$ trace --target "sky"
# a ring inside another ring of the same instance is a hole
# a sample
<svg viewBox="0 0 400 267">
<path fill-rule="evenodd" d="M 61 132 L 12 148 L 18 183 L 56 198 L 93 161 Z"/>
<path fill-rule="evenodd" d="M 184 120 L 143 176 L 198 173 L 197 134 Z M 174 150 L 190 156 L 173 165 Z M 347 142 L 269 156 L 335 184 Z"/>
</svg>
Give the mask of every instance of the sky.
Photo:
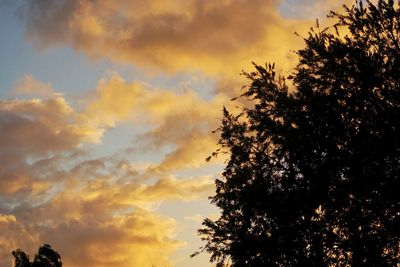
<svg viewBox="0 0 400 267">
<path fill-rule="evenodd" d="M 214 181 L 222 172 L 226 158 L 222 155 L 206 163 L 206 158 L 217 149 L 218 133 L 213 133 L 220 123 L 223 105 L 234 111 L 240 104 L 230 100 L 239 95 L 246 81 L 241 72 L 252 70 L 252 63 L 276 63 L 276 70 L 283 75 L 289 75 L 296 64 L 295 50 L 304 46 L 303 39 L 293 33 L 305 36 L 318 18 L 320 25 L 330 25 L 325 16 L 329 10 L 341 10 L 341 6 L 354 1 L 320 0 L 89 0 L 0 0 L 0 145 L 0 267 L 12 267 L 11 251 L 18 247 L 33 256 L 40 245 L 47 243 L 60 253 L 65 267 L 91 266 L 96 267 L 158 266 L 195 267 L 213 266 L 205 252 L 194 258 L 188 257 L 203 245 L 196 232 L 204 218 L 217 218 L 219 212 L 207 199 L 214 194 Z"/>
</svg>

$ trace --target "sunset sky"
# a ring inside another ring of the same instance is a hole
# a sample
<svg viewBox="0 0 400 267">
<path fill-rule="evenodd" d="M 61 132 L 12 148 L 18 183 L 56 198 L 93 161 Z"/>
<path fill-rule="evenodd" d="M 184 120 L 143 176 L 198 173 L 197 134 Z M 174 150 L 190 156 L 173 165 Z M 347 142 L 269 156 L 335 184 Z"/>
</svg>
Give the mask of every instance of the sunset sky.
<svg viewBox="0 0 400 267">
<path fill-rule="evenodd" d="M 230 101 L 246 82 L 240 74 L 242 70 L 252 71 L 251 63 L 275 62 L 279 72 L 286 76 L 296 64 L 295 50 L 303 47 L 303 40 L 293 32 L 305 36 L 317 17 L 322 25 L 329 25 L 325 18 L 329 10 L 338 10 L 346 1 L 326 0 L 37 0 L 0 0 L 0 267 L 12 267 L 11 251 L 19 247 L 33 256 L 40 245 L 47 243 L 60 253 L 65 267 L 115 267 L 147 266 L 210 267 L 209 255 L 203 254 L 194 258 L 188 257 L 202 245 L 196 232 L 204 218 L 218 216 L 218 210 L 210 204 L 208 198 L 214 191 L 213 181 L 223 169 L 225 158 L 219 157 L 207 163 L 205 159 L 217 148 L 218 135 L 211 132 L 219 126 L 223 105 L 234 109 L 239 104 Z"/>
</svg>

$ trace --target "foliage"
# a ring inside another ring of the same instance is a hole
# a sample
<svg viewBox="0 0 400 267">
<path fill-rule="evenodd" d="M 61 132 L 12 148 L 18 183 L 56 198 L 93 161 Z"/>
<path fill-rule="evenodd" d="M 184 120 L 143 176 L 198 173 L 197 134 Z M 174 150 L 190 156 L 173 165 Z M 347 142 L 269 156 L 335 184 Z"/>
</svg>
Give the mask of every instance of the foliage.
<svg viewBox="0 0 400 267">
<path fill-rule="evenodd" d="M 199 232 L 206 244 L 203 249 L 211 254 L 211 260 L 222 266 L 226 265 L 239 266 L 398 266 L 400 262 L 400 196 L 398 192 L 400 185 L 400 9 L 391 1 L 382 1 L 375 5 L 369 2 L 364 5 L 362 0 L 352 7 L 345 7 L 345 14 L 330 13 L 338 22 L 328 30 L 311 30 L 305 41 L 305 48 L 298 51 L 299 63 L 289 78 L 295 89 L 289 90 L 284 78 L 276 75 L 272 65 L 263 66 L 255 65 L 255 72 L 245 73 L 251 82 L 242 96 L 251 103 L 237 117 L 225 109 L 220 129 L 220 150 L 230 154 L 230 158 L 221 177 L 216 180 L 216 194 L 211 198 L 213 203 L 222 210 L 218 220 L 205 219 Z"/>
<path fill-rule="evenodd" d="M 18 249 L 14 251 L 12 251 L 12 255 L 14 256 L 15 260 L 15 267 L 26 267 L 31 266 L 31 264 L 29 260 L 29 258 L 22 250 Z"/>
<path fill-rule="evenodd" d="M 15 267 L 62 267 L 61 257 L 60 257 L 59 253 L 53 250 L 50 245 L 46 244 L 45 244 L 39 248 L 38 252 L 35 256 L 33 263 L 29 261 L 29 257 L 22 250 L 18 249 L 12 252 L 13 257 L 14 255 L 15 261 Z"/>
</svg>

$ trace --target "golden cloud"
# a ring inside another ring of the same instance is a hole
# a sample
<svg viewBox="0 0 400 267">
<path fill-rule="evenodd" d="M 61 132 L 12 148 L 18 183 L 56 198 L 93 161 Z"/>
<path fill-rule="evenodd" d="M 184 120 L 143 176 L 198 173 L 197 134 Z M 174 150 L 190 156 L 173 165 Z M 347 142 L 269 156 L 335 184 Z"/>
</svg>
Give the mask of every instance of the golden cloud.
<svg viewBox="0 0 400 267">
<path fill-rule="evenodd" d="M 278 12 L 279 0 L 255 0 L 250 3 L 243 0 L 207 1 L 199 0 L 181 1 L 177 0 L 165 1 L 154 0 L 118 1 L 106 2 L 98 0 L 88 1 L 79 0 L 69 1 L 64 0 L 48 1 L 28 0 L 21 10 L 21 16 L 25 24 L 27 37 L 40 47 L 60 43 L 68 43 L 78 50 L 83 51 L 92 57 L 105 57 L 122 62 L 126 62 L 149 66 L 168 71 L 201 70 L 209 74 L 225 74 L 236 75 L 242 68 L 246 69 L 251 61 L 263 62 L 267 60 L 271 62 L 279 62 L 283 69 L 292 66 L 295 55 L 289 51 L 297 48 L 302 44 L 302 40 L 293 34 L 297 30 L 301 30 L 309 27 L 309 21 L 284 18 Z"/>
<path fill-rule="evenodd" d="M 92 141 L 93 135 L 89 133 L 75 131 L 78 127 L 74 121 L 75 112 L 63 97 L 54 93 L 51 97 L 44 99 L 34 99 L 22 100 L 16 99 L 6 100 L 0 99 L 0 192 L 1 196 L 15 200 L 29 196 L 35 197 L 46 193 L 51 187 L 52 182 L 49 180 L 56 180 L 56 178 L 48 178 L 45 173 L 50 170 L 54 170 L 53 167 L 62 157 L 67 156 L 63 153 L 70 153 L 77 150 L 82 143 Z M 44 175 L 46 178 L 38 179 Z"/>
<path fill-rule="evenodd" d="M 54 92 L 51 84 L 49 83 L 44 83 L 38 80 L 33 76 L 30 74 L 26 74 L 18 81 L 13 91 L 13 94 L 18 95 L 26 95 L 42 97 L 46 97 L 51 96 Z"/>
<path fill-rule="evenodd" d="M 78 127 L 74 121 L 74 111 L 67 102 L 64 97 L 56 95 L 48 99 L 12 100 L 0 100 L 0 144 L 3 153 L 12 151 L 13 152 L 18 151 L 40 156 L 47 153 L 68 150 L 79 145 L 83 142 L 96 140 L 98 137 L 98 133 L 86 132 L 77 130 Z"/>
<path fill-rule="evenodd" d="M 16 216 L 11 214 L 4 214 L 0 213 L 0 227 L 1 231 L 0 238 L 0 266 L 12 266 L 12 262 L 10 256 L 11 251 L 15 249 L 18 245 L 23 244 L 25 248 L 29 248 L 27 251 L 32 254 L 31 247 L 38 241 L 38 237 L 37 233 L 32 232 L 27 229 L 17 221 Z"/>
<path fill-rule="evenodd" d="M 142 150 L 159 150 L 166 146 L 172 147 L 159 166 L 152 169 L 167 172 L 187 167 L 199 167 L 205 164 L 205 159 L 217 148 L 218 136 L 211 132 L 218 127 L 221 111 L 223 105 L 232 105 L 227 97 L 222 94 L 217 95 L 210 100 L 205 100 L 195 91 L 188 89 L 181 93 L 172 92 L 164 89 L 152 88 L 137 82 L 127 82 L 115 72 L 110 77 L 101 80 L 84 110 L 79 116 L 79 125 L 84 125 L 95 129 L 101 127 L 115 127 L 118 123 L 130 121 L 137 127 L 146 126 L 149 130 L 137 138 L 138 142 L 134 143 Z"/>
<path fill-rule="evenodd" d="M 94 127 L 115 127 L 116 123 L 127 119 L 132 116 L 133 110 L 137 108 L 138 103 L 144 93 L 145 89 L 144 85 L 139 83 L 135 83 L 127 84 L 118 74 L 114 74 L 108 79 L 103 79 L 99 81 L 98 85 L 93 98 L 88 104 L 82 117 L 86 125 L 91 125 Z"/>
<path fill-rule="evenodd" d="M 0 216 L 0 224 L 4 230 L 0 239 L 0 258 L 8 259 L 7 255 L 13 249 L 20 247 L 31 253 L 42 242 L 49 242 L 62 254 L 64 264 L 68 266 L 80 266 L 85 265 L 97 267 L 110 266 L 143 266 L 160 265 L 164 266 L 170 264 L 170 256 L 173 251 L 186 244 L 175 239 L 175 220 L 157 215 L 154 204 L 161 201 L 172 200 L 183 200 L 188 201 L 192 199 L 205 198 L 212 189 L 212 180 L 208 177 L 178 179 L 171 177 L 166 177 L 145 183 L 132 177 L 127 181 L 124 170 L 120 173 L 116 171 L 121 164 L 118 160 L 110 163 L 110 159 L 98 159 L 83 162 L 69 170 L 62 179 L 66 185 L 62 188 L 58 188 L 58 192 L 41 204 L 35 205 L 21 203 L 10 209 L 8 215 L 4 214 Z"/>
<path fill-rule="evenodd" d="M 116 75 L 101 81 L 79 112 L 69 104 L 64 96 L 54 93 L 44 99 L 13 99 L 0 101 L 0 135 L 1 139 L 0 156 L 0 196 L 4 201 L 0 207 L 2 235 L 0 239 L 0 265 L 10 265 L 10 250 L 20 247 L 32 255 L 41 243 L 50 243 L 62 255 L 64 264 L 71 266 L 122 266 L 167 265 L 171 263 L 171 253 L 185 244 L 175 238 L 176 225 L 173 219 L 157 215 L 157 204 L 166 201 L 190 201 L 208 196 L 213 189 L 211 176 L 177 178 L 171 174 L 173 170 L 193 165 L 197 154 L 213 144 L 214 139 L 207 136 L 215 122 L 209 123 L 210 117 L 217 116 L 223 98 L 206 101 L 193 91 L 189 90 L 183 93 L 174 93 L 161 89 L 149 88 L 140 83 L 129 83 Z M 141 127 L 147 122 L 149 128 L 148 141 L 153 140 L 157 148 L 173 143 L 176 151 L 167 154 L 161 164 L 153 163 L 135 172 L 135 164 L 119 155 L 92 159 L 86 157 L 82 144 L 96 141 L 108 127 L 114 127 L 127 119 Z M 181 134 L 162 129 L 175 120 Z M 205 142 L 195 143 L 196 134 L 202 134 Z M 92 129 L 96 135 L 85 129 Z"/>
<path fill-rule="evenodd" d="M 64 265 L 73 267 L 86 266 L 102 267 L 107 266 L 135 266 L 168 265 L 170 261 L 169 257 L 171 252 L 184 244 L 179 241 L 174 240 L 174 231 L 175 225 L 174 220 L 159 216 L 154 213 L 140 210 L 126 214 L 116 215 L 111 214 L 109 210 L 103 211 L 99 214 L 89 213 L 82 213 L 79 219 L 66 218 L 62 216 L 55 219 L 50 219 L 42 216 L 44 212 L 40 211 L 50 205 L 52 209 L 63 209 L 66 204 L 80 205 L 78 200 L 71 202 L 70 198 L 66 203 L 58 202 L 47 203 L 46 207 L 29 208 L 29 210 L 17 210 L 18 216 L 5 215 L 1 216 L 0 224 L 2 231 L 0 239 L 0 253 L 2 266 L 11 266 L 9 252 L 19 246 L 32 255 L 33 251 L 45 240 L 51 243 L 56 250 L 61 253 Z"/>
</svg>

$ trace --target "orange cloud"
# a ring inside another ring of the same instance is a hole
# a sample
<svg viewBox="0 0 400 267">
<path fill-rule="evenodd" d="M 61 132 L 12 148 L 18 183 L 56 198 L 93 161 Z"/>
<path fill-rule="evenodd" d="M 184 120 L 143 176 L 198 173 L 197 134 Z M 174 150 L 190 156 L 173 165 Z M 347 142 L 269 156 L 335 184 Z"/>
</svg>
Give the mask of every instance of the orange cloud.
<svg viewBox="0 0 400 267">
<path fill-rule="evenodd" d="M 16 216 L 11 214 L 4 214 L 0 213 L 0 227 L 1 231 L 0 238 L 0 262 L 1 266 L 13 266 L 10 255 L 11 251 L 15 249 L 18 245 L 23 244 L 25 245 L 25 248 L 29 248 L 28 253 L 34 253 L 29 249 L 38 241 L 38 237 L 37 233 L 31 232 L 18 222 Z"/>
<path fill-rule="evenodd" d="M 0 100 L 0 144 L 3 152 L 8 150 L 25 152 L 40 155 L 40 154 L 68 149 L 79 144 L 85 137 L 75 132 L 67 122 L 72 114 L 72 110 L 63 97 L 56 97 L 44 100 L 35 99 L 29 100 Z"/>
<path fill-rule="evenodd" d="M 187 88 L 183 93 L 177 93 L 163 89 L 149 87 L 141 83 L 135 82 L 129 83 L 115 73 L 111 77 L 101 80 L 86 107 L 79 116 L 80 125 L 85 125 L 94 129 L 104 127 L 115 127 L 118 123 L 130 121 L 137 127 L 145 126 L 150 129 L 139 137 L 135 145 L 142 150 L 158 150 L 169 145 L 173 149 L 166 154 L 161 164 L 152 170 L 167 172 L 187 167 L 199 167 L 205 164 L 205 158 L 217 148 L 218 136 L 212 133 L 218 126 L 223 105 L 231 105 L 229 99 L 221 93 L 210 100 L 205 100 L 192 90 Z"/>
<path fill-rule="evenodd" d="M 116 123 L 120 122 L 129 118 L 132 118 L 133 114 L 133 110 L 137 108 L 138 103 L 140 102 L 145 90 L 146 90 L 143 84 L 137 83 L 126 83 L 118 74 L 114 74 L 108 79 L 103 79 L 99 81 L 98 85 L 93 98 L 88 104 L 82 117 L 87 125 L 91 125 L 95 127 L 115 127 Z"/>
<path fill-rule="evenodd" d="M 277 10 L 280 0 L 256 0 L 251 2 L 240 0 L 208 1 L 199 0 L 181 1 L 175 0 L 166 2 L 157 0 L 147 1 L 142 0 L 105 2 L 100 0 L 90 1 L 79 0 L 46 2 L 30 0 L 25 5 L 21 13 L 26 26 L 26 33 L 29 39 L 42 47 L 57 43 L 68 43 L 78 50 L 83 51 L 92 57 L 107 57 L 117 61 L 149 66 L 168 71 L 194 70 L 198 69 L 210 74 L 226 74 L 235 75 L 243 68 L 247 68 L 251 61 L 263 62 L 267 60 L 281 63 L 283 68 L 291 65 L 296 56 L 288 50 L 297 48 L 302 44 L 302 40 L 294 35 L 294 31 L 308 28 L 309 21 L 283 18 Z"/>
<path fill-rule="evenodd" d="M 109 159 L 97 159 L 79 163 L 61 177 L 65 186 L 53 185 L 56 191 L 48 200 L 45 194 L 41 204 L 34 205 L 17 202 L 14 208 L 0 208 L 9 212 L 0 216 L 0 224 L 3 230 L 0 240 L 0 257 L 8 261 L 8 255 L 11 250 L 20 247 L 31 253 L 42 242 L 51 243 L 61 254 L 65 265 L 78 267 L 84 265 L 99 267 L 108 266 L 126 266 L 169 265 L 171 260 L 170 256 L 173 251 L 186 244 L 175 239 L 175 232 L 176 226 L 174 220 L 157 215 L 156 203 L 168 200 L 183 200 L 188 201 L 192 199 L 204 198 L 212 192 L 212 180 L 208 177 L 181 179 L 166 177 L 145 183 L 133 176 L 126 180 L 126 169 L 118 170 L 118 166 L 122 166 L 121 161 Z"/>
<path fill-rule="evenodd" d="M 13 199 L 17 200 L 28 196 L 37 197 L 45 193 L 52 187 L 51 185 L 56 178 L 49 178 L 45 175 L 48 170 L 52 170 L 55 164 L 59 164 L 59 160 L 68 154 L 77 152 L 81 144 L 89 142 L 93 139 L 92 133 L 86 133 L 83 131 L 77 131 L 78 126 L 74 120 L 75 112 L 63 97 L 55 94 L 50 97 L 51 98 L 22 100 L 15 99 L 7 100 L 0 99 L 0 193 L 2 197 Z M 44 176 L 44 178 L 38 178 Z"/>
<path fill-rule="evenodd" d="M 11 250 L 19 247 L 31 254 L 43 240 L 50 241 L 55 249 L 61 253 L 64 265 L 73 267 L 86 266 L 104 267 L 109 266 L 122 267 L 127 266 L 168 265 L 170 261 L 169 257 L 171 252 L 184 244 L 174 240 L 174 230 L 175 224 L 173 220 L 142 210 L 137 210 L 128 214 L 120 215 L 109 214 L 104 218 L 96 216 L 101 214 L 82 214 L 81 219 L 71 219 L 59 217 L 55 220 L 41 217 L 43 207 L 32 208 L 28 211 L 16 211 L 22 214 L 18 216 L 2 215 L 0 221 L 2 232 L 0 239 L 1 266 L 11 266 L 11 260 L 8 256 Z M 66 199 L 67 203 L 51 203 L 53 209 L 63 209 L 64 205 L 76 204 Z M 30 220 L 24 220 L 24 216 L 28 216 Z"/>
<path fill-rule="evenodd" d="M 44 83 L 38 80 L 33 76 L 29 74 L 27 74 L 22 77 L 17 83 L 13 91 L 13 94 L 18 95 L 26 95 L 44 97 L 52 96 L 54 92 L 51 84 L 49 83 Z"/>
<path fill-rule="evenodd" d="M 129 83 L 115 75 L 99 82 L 98 87 L 80 110 L 75 109 L 63 96 L 55 93 L 44 99 L 0 100 L 0 143 L 0 197 L 2 201 L 0 208 L 0 223 L 2 230 L 0 241 L 0 265 L 10 265 L 10 251 L 19 247 L 32 254 L 42 242 L 48 242 L 62 254 L 64 263 L 69 266 L 142 266 L 146 264 L 167 265 L 172 262 L 171 253 L 185 243 L 175 239 L 176 224 L 173 219 L 157 215 L 158 204 L 165 201 L 189 201 L 209 196 L 213 188 L 210 176 L 177 178 L 172 174 L 174 170 L 187 166 L 195 167 L 199 151 L 206 151 L 214 139 L 208 137 L 215 122 L 209 123 L 210 117 L 217 116 L 223 98 L 207 101 L 191 90 L 179 94 L 160 89 L 150 88 L 140 83 Z M 176 150 L 166 155 L 161 164 L 154 162 L 135 171 L 136 164 L 126 159 L 121 155 L 91 159 L 86 155 L 83 145 L 88 142 L 100 142 L 103 132 L 129 119 L 140 127 L 145 123 L 149 124 L 148 142 L 154 141 L 156 148 L 173 143 Z M 180 128 L 180 134 L 162 130 L 177 118 L 176 127 Z M 198 148 L 190 152 L 197 144 L 194 140 L 199 133 L 205 141 L 198 144 Z M 95 134 L 85 129 L 91 129 Z"/>
</svg>

